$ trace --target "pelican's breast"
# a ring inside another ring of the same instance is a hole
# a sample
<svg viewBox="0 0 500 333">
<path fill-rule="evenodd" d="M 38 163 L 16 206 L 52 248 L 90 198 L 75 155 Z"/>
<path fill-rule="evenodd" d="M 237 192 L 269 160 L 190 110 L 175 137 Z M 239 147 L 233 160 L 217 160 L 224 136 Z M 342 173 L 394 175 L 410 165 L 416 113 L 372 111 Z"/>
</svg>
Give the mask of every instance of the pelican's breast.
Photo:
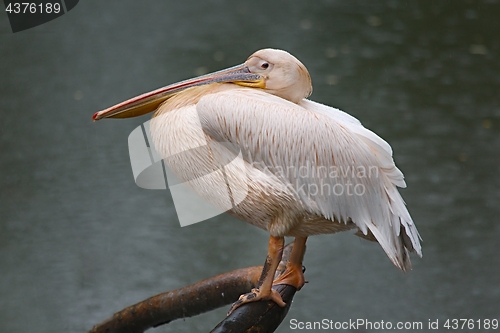
<svg viewBox="0 0 500 333">
<path fill-rule="evenodd" d="M 276 234 L 285 234 L 289 229 L 289 224 L 296 224 L 303 208 L 297 203 L 289 189 L 275 177 L 259 170 L 243 159 L 242 153 L 237 146 L 228 142 L 217 142 L 204 132 L 195 105 L 184 106 L 171 110 L 168 105 L 162 105 L 151 121 L 150 129 L 154 146 L 164 160 L 168 168 L 183 182 L 209 203 L 245 221 Z M 281 219 L 274 224 L 275 231 L 270 230 L 269 224 L 277 215 Z"/>
</svg>

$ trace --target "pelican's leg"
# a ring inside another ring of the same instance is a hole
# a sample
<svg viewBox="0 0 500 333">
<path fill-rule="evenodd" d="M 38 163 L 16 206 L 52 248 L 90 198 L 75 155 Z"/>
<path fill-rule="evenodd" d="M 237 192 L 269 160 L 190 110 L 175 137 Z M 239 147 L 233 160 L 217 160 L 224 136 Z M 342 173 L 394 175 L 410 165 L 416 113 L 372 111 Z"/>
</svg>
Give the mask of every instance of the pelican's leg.
<svg viewBox="0 0 500 333">
<path fill-rule="evenodd" d="M 270 236 L 266 260 L 259 283 L 258 288 L 255 288 L 249 293 L 241 295 L 239 299 L 232 306 L 228 314 L 229 315 L 237 308 L 243 304 L 261 300 L 272 300 L 280 306 L 284 308 L 285 304 L 280 295 L 277 291 L 272 289 L 273 281 L 276 270 L 281 260 L 284 246 L 284 237 L 278 237 Z"/>
<path fill-rule="evenodd" d="M 297 288 L 297 290 L 300 290 L 306 282 L 303 274 L 302 263 L 305 252 L 306 246 L 307 237 L 296 237 L 294 243 L 291 255 L 289 260 L 287 264 L 285 272 L 278 277 L 273 283 L 273 285 L 282 284 L 286 284 L 291 285 Z"/>
</svg>

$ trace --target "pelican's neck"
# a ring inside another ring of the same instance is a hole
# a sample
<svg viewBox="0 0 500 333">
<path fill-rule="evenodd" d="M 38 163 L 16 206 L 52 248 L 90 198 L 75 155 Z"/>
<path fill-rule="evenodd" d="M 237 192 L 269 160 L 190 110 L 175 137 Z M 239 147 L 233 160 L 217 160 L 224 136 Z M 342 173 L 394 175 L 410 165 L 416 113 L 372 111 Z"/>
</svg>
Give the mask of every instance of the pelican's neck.
<svg viewBox="0 0 500 333">
<path fill-rule="evenodd" d="M 206 85 L 197 86 L 189 88 L 175 94 L 164 102 L 160 106 L 155 113 L 153 117 L 187 106 L 197 104 L 202 97 L 206 95 L 216 93 L 222 91 L 231 89 L 240 88 L 238 85 L 227 83 L 214 83 Z"/>
</svg>

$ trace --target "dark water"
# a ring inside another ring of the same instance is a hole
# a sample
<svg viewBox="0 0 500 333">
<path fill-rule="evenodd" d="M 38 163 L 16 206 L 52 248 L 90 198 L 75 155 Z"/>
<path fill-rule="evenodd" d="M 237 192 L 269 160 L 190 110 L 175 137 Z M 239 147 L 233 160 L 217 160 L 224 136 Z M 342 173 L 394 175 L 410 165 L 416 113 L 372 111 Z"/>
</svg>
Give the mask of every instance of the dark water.
<svg viewBox="0 0 500 333">
<path fill-rule="evenodd" d="M 317 1 L 199 1 L 165 2 L 141 1 L 83 1 L 69 13 L 43 26 L 12 35 L 5 13 L 0 15 L 0 113 L 1 117 L 0 270 L 0 332 L 84 332 L 119 309 L 160 292 L 179 287 L 222 272 L 264 262 L 268 235 L 227 215 L 181 229 L 168 192 L 142 190 L 134 184 L 127 149 L 127 135 L 148 118 L 91 123 L 92 113 L 142 92 L 201 73 L 240 63 L 253 51 L 266 47 L 282 48 L 297 56 L 310 70 L 315 90 L 311 98 L 351 113 L 392 144 L 398 166 L 405 173 L 408 186 L 402 193 L 423 238 L 424 259 L 413 258 L 414 270 L 406 276 L 393 267 L 380 247 L 348 234 L 311 237 L 305 262 L 309 283 L 295 298 L 294 305 L 278 332 L 290 332 L 289 320 L 319 321 L 325 318 L 341 322 L 358 319 L 423 322 L 425 332 L 429 321 L 463 318 L 478 320 L 500 318 L 499 200 L 500 144 L 500 1 Z M 154 332 L 207 332 L 224 316 L 227 308 L 195 318 L 177 321 Z"/>
</svg>

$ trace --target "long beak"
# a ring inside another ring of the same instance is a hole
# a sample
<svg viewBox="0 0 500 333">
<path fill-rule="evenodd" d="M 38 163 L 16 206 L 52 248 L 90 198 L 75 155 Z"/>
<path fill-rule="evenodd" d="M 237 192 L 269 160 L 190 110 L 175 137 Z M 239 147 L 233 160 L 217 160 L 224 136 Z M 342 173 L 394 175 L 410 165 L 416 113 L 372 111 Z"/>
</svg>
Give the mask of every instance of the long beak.
<svg viewBox="0 0 500 333">
<path fill-rule="evenodd" d="M 245 86 L 260 88 L 264 88 L 265 84 L 263 78 L 257 74 L 252 74 L 244 64 L 201 76 L 172 84 L 130 99 L 110 107 L 104 110 L 96 112 L 93 116 L 93 120 L 96 121 L 105 118 L 126 118 L 140 116 L 156 110 L 160 104 L 175 94 L 186 89 L 191 87 L 213 83 L 234 83 Z"/>
</svg>

